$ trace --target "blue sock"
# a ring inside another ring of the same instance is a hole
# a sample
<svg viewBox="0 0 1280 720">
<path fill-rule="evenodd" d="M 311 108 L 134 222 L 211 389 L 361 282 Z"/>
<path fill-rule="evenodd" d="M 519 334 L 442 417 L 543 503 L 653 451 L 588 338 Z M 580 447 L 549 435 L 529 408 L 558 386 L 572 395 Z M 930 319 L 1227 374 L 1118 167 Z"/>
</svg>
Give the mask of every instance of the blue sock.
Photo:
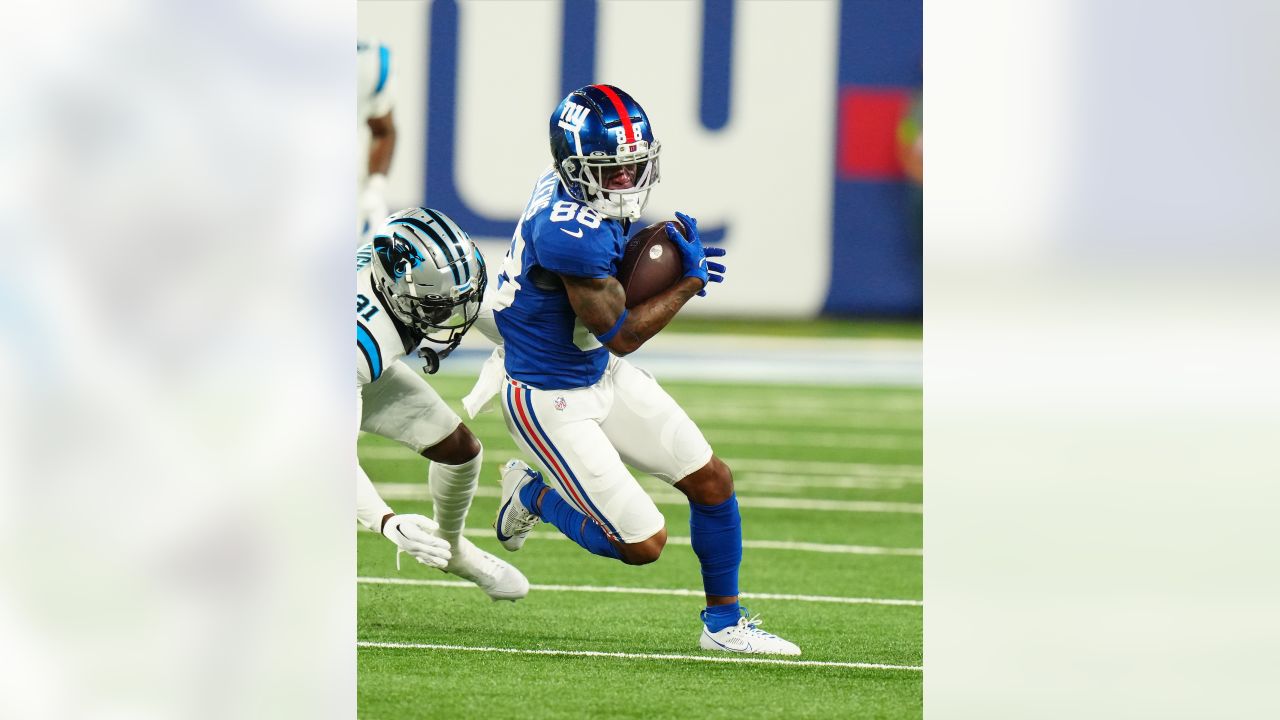
<svg viewBox="0 0 1280 720">
<path fill-rule="evenodd" d="M 617 548 L 610 542 L 604 532 L 596 523 L 564 501 L 556 491 L 549 488 L 541 478 L 527 484 L 520 492 L 521 502 L 545 521 L 553 525 L 569 538 L 593 554 L 614 559 L 621 559 L 621 555 Z M 548 491 L 543 495 L 540 510 L 536 502 L 539 494 L 545 487 Z"/>
<path fill-rule="evenodd" d="M 725 605 L 709 606 L 702 613 L 701 617 L 708 629 L 713 633 L 736 624 L 741 616 L 741 608 L 738 602 Z"/>
<path fill-rule="evenodd" d="M 732 597 L 738 596 L 738 574 L 742 556 L 742 540 L 741 519 L 735 494 L 728 499 L 722 503 L 710 506 L 690 503 L 691 546 L 700 561 L 705 594 L 713 596 Z M 737 602 L 727 605 L 709 606 L 703 616 L 708 628 L 714 632 L 736 623 L 740 613 Z"/>
<path fill-rule="evenodd" d="M 533 480 L 525 485 L 519 492 L 519 496 L 522 504 L 531 511 L 537 513 L 537 507 L 536 500 L 540 492 L 547 487 L 540 474 L 535 472 L 535 476 Z"/>
</svg>

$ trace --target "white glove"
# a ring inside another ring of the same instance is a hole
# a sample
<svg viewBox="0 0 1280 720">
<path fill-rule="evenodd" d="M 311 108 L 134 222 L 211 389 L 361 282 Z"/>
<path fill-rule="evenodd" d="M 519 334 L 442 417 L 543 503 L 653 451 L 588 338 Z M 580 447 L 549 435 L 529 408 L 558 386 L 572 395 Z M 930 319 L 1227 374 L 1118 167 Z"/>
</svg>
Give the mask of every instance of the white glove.
<svg viewBox="0 0 1280 720">
<path fill-rule="evenodd" d="M 462 404 L 469 418 L 475 419 L 478 414 L 492 411 L 495 406 L 495 401 L 504 384 L 505 372 L 504 367 L 505 345 L 498 345 L 483 365 L 473 388 L 462 400 Z"/>
<path fill-rule="evenodd" d="M 380 174 L 368 176 L 365 186 L 358 199 L 358 211 L 361 222 L 362 232 L 366 240 L 378 230 L 389 214 L 389 210 L 385 198 L 385 194 L 387 183 L 387 176 Z"/>
<path fill-rule="evenodd" d="M 452 557 L 449 542 L 433 534 L 438 528 L 437 523 L 430 518 L 417 514 L 397 514 L 388 519 L 382 529 L 382 534 L 394 543 L 400 549 L 397 553 L 397 569 L 399 569 L 399 552 L 408 553 L 422 564 L 439 569 L 444 569 Z"/>
</svg>

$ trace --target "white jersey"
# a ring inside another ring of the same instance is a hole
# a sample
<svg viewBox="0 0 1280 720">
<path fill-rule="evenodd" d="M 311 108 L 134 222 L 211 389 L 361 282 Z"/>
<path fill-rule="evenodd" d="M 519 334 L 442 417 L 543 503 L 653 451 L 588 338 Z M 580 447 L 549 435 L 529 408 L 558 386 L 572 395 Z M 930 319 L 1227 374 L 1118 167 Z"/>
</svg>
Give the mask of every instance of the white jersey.
<svg viewBox="0 0 1280 720">
<path fill-rule="evenodd" d="M 457 429 L 462 420 L 426 381 L 421 372 L 412 369 L 402 358 L 418 346 L 422 340 L 394 321 L 374 290 L 372 278 L 372 247 L 367 243 L 357 251 L 356 324 L 356 371 L 360 429 L 403 443 L 418 453 L 437 444 Z"/>
<path fill-rule="evenodd" d="M 395 99 L 395 79 L 390 52 L 386 45 L 373 41 L 358 41 L 357 46 L 357 92 L 358 124 L 363 127 L 370 119 L 384 116 L 392 111 Z"/>
<path fill-rule="evenodd" d="M 362 184 L 367 171 L 367 163 L 371 134 L 368 122 L 371 118 L 380 118 L 392 112 L 395 100 L 395 88 L 396 78 L 390 52 L 387 46 L 372 40 L 357 42 L 357 133 L 360 140 L 359 168 L 358 177 Z"/>
<path fill-rule="evenodd" d="M 357 385 L 362 386 L 379 379 L 388 368 L 400 358 L 412 351 L 419 343 L 406 333 L 402 333 L 373 290 L 371 268 L 366 261 L 357 269 L 356 320 L 356 353 Z M 367 245 L 360 249 L 362 253 L 370 249 Z"/>
</svg>

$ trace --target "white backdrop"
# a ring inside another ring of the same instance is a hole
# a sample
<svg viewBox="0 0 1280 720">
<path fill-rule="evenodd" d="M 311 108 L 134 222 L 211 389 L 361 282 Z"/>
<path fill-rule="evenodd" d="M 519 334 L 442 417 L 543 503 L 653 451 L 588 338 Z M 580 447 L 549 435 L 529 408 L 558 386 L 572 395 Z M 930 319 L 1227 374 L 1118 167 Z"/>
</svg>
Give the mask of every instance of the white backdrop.
<svg viewBox="0 0 1280 720">
<path fill-rule="evenodd" d="M 651 198 L 645 217 L 670 217 L 677 209 L 695 215 L 703 227 L 727 226 L 728 278 L 706 302 L 692 302 L 688 311 L 730 314 L 812 315 L 822 308 L 830 277 L 838 2 L 741 2 L 736 5 L 728 124 L 709 132 L 699 120 L 702 19 L 702 2 L 652 2 L 638 15 L 635 3 L 599 2 L 596 79 L 627 89 L 645 108 L 663 145 L 663 180 Z M 430 189 L 424 187 L 425 132 L 433 114 L 456 112 L 454 182 L 463 201 L 479 214 L 515 217 L 524 206 L 536 178 L 550 161 L 546 122 L 559 96 L 562 4 L 558 1 L 460 1 L 456 108 L 427 108 L 429 2 L 359 2 L 359 33 L 390 45 L 399 76 L 396 116 L 399 132 L 390 180 L 390 204 L 395 207 L 430 201 Z M 511 236 L 476 237 L 491 264 L 500 260 Z"/>
</svg>

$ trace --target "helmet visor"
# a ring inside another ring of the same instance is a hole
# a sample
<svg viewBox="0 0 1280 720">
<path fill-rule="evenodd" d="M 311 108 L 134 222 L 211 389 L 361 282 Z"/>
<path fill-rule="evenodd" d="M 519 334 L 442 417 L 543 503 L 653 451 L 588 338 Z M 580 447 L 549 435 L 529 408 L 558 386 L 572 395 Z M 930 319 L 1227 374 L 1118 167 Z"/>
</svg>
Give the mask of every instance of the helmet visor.
<svg viewBox="0 0 1280 720">
<path fill-rule="evenodd" d="M 466 331 L 478 316 L 481 302 L 481 294 L 471 291 L 455 299 L 443 298 L 438 296 L 418 297 L 403 295 L 395 297 L 392 301 L 396 306 L 399 316 L 416 330 L 433 340 L 448 342 L 454 335 Z"/>
</svg>

